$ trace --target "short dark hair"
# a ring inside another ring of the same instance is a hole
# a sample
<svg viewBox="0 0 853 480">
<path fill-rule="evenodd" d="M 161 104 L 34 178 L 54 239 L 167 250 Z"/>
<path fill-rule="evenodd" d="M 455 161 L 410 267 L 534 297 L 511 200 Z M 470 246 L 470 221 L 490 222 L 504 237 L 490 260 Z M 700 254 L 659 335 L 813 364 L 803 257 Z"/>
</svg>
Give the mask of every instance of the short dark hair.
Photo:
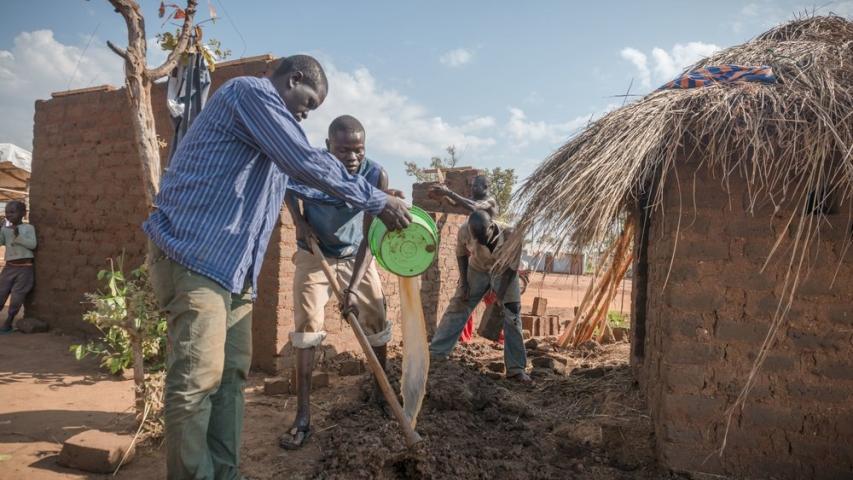
<svg viewBox="0 0 853 480">
<path fill-rule="evenodd" d="M 341 115 L 333 120 L 330 124 L 328 130 L 328 137 L 331 138 L 336 133 L 340 132 L 365 133 L 365 129 L 359 120 L 350 115 Z"/>
<path fill-rule="evenodd" d="M 26 204 L 24 202 L 17 200 L 13 200 L 8 202 L 7 202 L 6 206 L 15 206 L 18 210 L 22 212 L 26 212 L 27 210 Z"/>
<path fill-rule="evenodd" d="M 279 65 L 273 73 L 273 78 L 276 78 L 298 72 L 303 74 L 304 80 L 307 84 L 315 88 L 321 88 L 328 93 L 328 81 L 324 70 L 318 61 L 314 58 L 308 55 L 297 54 L 287 57 L 281 59 Z"/>
</svg>

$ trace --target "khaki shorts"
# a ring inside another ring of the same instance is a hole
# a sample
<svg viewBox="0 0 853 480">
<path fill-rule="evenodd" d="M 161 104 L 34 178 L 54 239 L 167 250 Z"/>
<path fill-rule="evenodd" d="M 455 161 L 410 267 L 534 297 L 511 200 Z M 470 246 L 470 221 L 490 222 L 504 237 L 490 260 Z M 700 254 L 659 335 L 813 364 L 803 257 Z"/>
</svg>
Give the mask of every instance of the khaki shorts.
<svg viewBox="0 0 853 480">
<path fill-rule="evenodd" d="M 293 258 L 295 269 L 293 287 L 295 330 L 289 336 L 294 347 L 303 349 L 318 346 L 327 335 L 324 329 L 324 313 L 326 304 L 333 294 L 331 287 L 321 267 L 321 261 L 310 253 L 299 248 Z M 386 317 L 385 301 L 380 278 L 374 262 L 370 263 L 362 280 L 355 290 L 360 323 L 371 346 L 383 346 L 391 340 L 391 326 Z M 355 265 L 355 258 L 345 259 L 326 258 L 327 263 L 337 274 L 337 280 L 343 289 L 349 285 Z"/>
</svg>

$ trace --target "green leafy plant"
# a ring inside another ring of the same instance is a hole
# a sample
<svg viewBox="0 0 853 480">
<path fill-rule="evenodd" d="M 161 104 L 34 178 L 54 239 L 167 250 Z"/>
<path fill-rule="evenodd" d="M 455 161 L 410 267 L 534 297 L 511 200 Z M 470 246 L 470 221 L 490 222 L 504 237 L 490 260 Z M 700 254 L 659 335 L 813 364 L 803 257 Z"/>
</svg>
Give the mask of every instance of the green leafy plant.
<svg viewBox="0 0 853 480">
<path fill-rule="evenodd" d="M 203 42 L 201 28 L 197 27 L 191 40 L 193 42 L 188 46 L 186 51 L 182 56 L 182 61 L 187 61 L 191 53 L 201 53 L 211 72 L 215 70 L 215 65 L 217 61 L 223 61 L 231 55 L 231 50 L 222 48 L 221 42 L 216 39 L 208 39 L 206 43 Z M 174 33 L 170 32 L 164 32 L 156 35 L 157 40 L 161 49 L 168 52 L 172 51 L 177 47 L 180 34 L 180 29 Z"/>
<path fill-rule="evenodd" d="M 629 327 L 629 319 L 627 315 L 620 312 L 611 310 L 607 314 L 607 321 L 610 326 L 616 328 L 625 327 Z"/>
<path fill-rule="evenodd" d="M 103 334 L 98 338 L 83 344 L 73 345 L 69 348 L 78 360 L 93 355 L 100 358 L 102 366 L 113 374 L 119 374 L 133 365 L 133 339 L 138 336 L 140 340 L 142 356 L 147 367 L 154 371 L 163 369 L 166 349 L 166 320 L 157 306 L 156 301 L 149 285 L 147 269 L 144 265 L 132 271 L 126 276 L 122 267 L 123 259 L 114 262 L 110 259 L 110 269 L 99 271 L 98 278 L 104 285 L 98 292 L 85 294 L 92 308 L 83 315 L 83 320 L 95 326 Z"/>
<path fill-rule="evenodd" d="M 489 180 L 490 189 L 498 205 L 499 219 L 503 221 L 511 221 L 510 205 L 512 197 L 512 192 L 518 177 L 515 173 L 514 169 L 504 169 L 499 166 L 494 168 L 485 170 L 485 174 Z"/>
<path fill-rule="evenodd" d="M 424 168 L 420 167 L 416 162 L 404 162 L 407 175 L 414 176 L 417 182 L 422 182 L 435 181 L 437 176 L 433 173 L 428 173 L 424 170 L 435 169 L 448 169 L 456 167 L 458 163 L 458 159 L 455 146 L 450 146 L 445 149 L 450 156 L 443 158 L 435 156 L 430 159 L 429 166 Z"/>
</svg>

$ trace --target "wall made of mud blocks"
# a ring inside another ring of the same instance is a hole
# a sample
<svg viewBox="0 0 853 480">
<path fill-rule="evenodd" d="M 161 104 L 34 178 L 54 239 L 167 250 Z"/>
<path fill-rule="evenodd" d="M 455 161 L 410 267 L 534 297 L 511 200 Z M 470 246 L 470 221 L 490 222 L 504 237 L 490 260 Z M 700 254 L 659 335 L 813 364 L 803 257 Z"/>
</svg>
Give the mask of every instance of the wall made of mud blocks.
<svg viewBox="0 0 853 480">
<path fill-rule="evenodd" d="M 72 332 L 94 333 L 94 329 L 80 319 L 86 308 L 85 293 L 98 290 L 97 271 L 108 267 L 107 259 L 124 255 L 124 265 L 127 270 L 138 267 L 143 262 L 146 249 L 146 238 L 140 227 L 147 216 L 139 162 L 134 150 L 129 105 L 123 88 L 61 95 L 49 100 L 36 102 L 32 177 L 30 193 L 30 222 L 36 227 L 39 242 L 36 265 L 36 285 L 26 305 L 28 313 L 43 319 L 56 329 Z M 266 57 L 232 62 L 220 66 L 213 75 L 214 88 L 228 79 L 241 75 L 264 73 L 270 64 Z M 165 107 L 165 84 L 153 87 L 152 96 L 158 135 L 168 142 L 172 137 L 172 126 Z M 169 152 L 167 147 L 160 152 L 164 160 Z M 260 308 L 255 315 L 262 317 L 266 314 Z"/>
<path fill-rule="evenodd" d="M 438 228 L 440 241 L 439 246 L 437 260 L 422 276 L 421 294 L 428 334 L 432 336 L 456 290 L 459 278 L 459 273 L 456 252 L 456 242 L 459 230 L 467 220 L 467 216 L 455 213 L 431 212 Z"/>
<path fill-rule="evenodd" d="M 649 232 L 648 293 L 645 353 L 638 366 L 655 425 L 658 456 L 663 465 L 676 470 L 758 478 L 848 478 L 853 469 L 853 310 L 853 256 L 841 257 L 851 241 L 850 204 L 840 205 L 822 226 L 799 275 L 799 286 L 743 408 L 735 411 L 726 437 L 727 413 L 744 386 L 780 303 L 786 297 L 785 282 L 798 221 L 811 219 L 798 215 L 790 227 L 793 205 L 783 205 L 777 210 L 768 202 L 756 204 L 750 213 L 746 183 L 735 175 L 729 178 L 727 194 L 720 179 L 703 169 L 697 172 L 696 181 L 679 189 L 672 174 L 667 185 L 663 205 L 653 217 Z M 678 179 L 692 179 L 696 164 L 680 166 Z M 785 239 L 762 271 L 779 235 Z M 726 448 L 721 458 L 715 452 L 726 440 Z"/>
<path fill-rule="evenodd" d="M 123 89 L 66 96 L 36 103 L 33 161 L 30 195 L 30 221 L 36 228 L 39 243 L 35 265 L 36 285 L 26 306 L 28 313 L 46 320 L 53 327 L 68 331 L 93 330 L 82 322 L 81 317 L 86 308 L 84 293 L 98 289 L 97 272 L 108 267 L 107 258 L 118 258 L 124 251 L 126 267 L 136 268 L 144 259 L 145 241 L 139 226 L 146 216 L 140 169 L 132 148 L 133 140 L 127 101 Z"/>
</svg>

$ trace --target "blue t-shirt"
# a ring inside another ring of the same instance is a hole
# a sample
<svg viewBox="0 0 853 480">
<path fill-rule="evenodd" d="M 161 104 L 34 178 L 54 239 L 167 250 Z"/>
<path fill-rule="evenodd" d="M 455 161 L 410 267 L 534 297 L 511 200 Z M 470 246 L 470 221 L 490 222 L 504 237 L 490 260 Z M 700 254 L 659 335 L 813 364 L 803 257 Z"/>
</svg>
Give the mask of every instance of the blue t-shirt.
<svg viewBox="0 0 853 480">
<path fill-rule="evenodd" d="M 358 209 L 316 190 L 300 185 L 291 184 L 289 188 L 299 197 L 303 200 L 303 208 L 306 219 L 317 237 L 320 248 L 326 257 L 342 259 L 349 258 L 355 255 L 359 246 L 363 239 L 363 222 L 364 214 L 362 210 Z M 378 185 L 382 167 L 366 158 L 355 175 L 363 176 L 369 184 L 374 186 Z M 304 250 L 311 250 L 301 239 L 297 245 Z"/>
</svg>

